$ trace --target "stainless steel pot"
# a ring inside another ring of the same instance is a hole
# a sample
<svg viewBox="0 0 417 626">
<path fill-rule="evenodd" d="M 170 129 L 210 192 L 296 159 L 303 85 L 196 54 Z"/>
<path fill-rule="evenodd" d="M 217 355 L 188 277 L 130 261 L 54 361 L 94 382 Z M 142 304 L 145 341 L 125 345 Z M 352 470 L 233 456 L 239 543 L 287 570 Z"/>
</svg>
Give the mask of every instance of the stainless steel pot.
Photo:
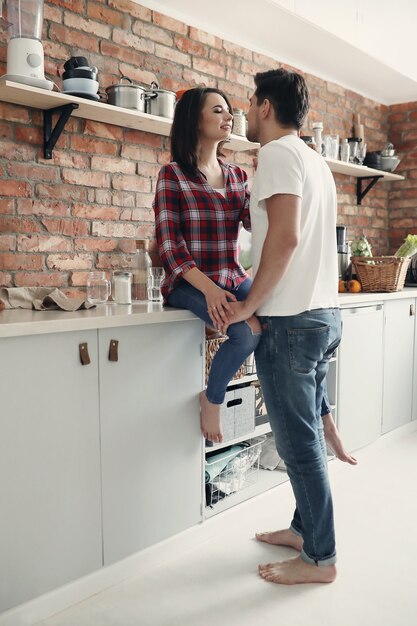
<svg viewBox="0 0 417 626">
<path fill-rule="evenodd" d="M 165 117 L 173 119 L 174 115 L 174 112 L 176 100 L 176 95 L 174 92 L 162 89 L 159 89 L 158 83 L 152 81 L 150 90 L 146 91 L 145 100 L 146 98 L 146 112 L 153 115 Z"/>
<path fill-rule="evenodd" d="M 106 88 L 107 98 L 108 103 L 117 106 L 129 109 L 134 109 L 145 113 L 145 95 L 146 91 L 145 88 L 139 85 L 135 85 L 131 79 L 123 75 L 118 84 L 112 85 Z M 124 84 L 123 81 L 128 81 L 128 84 Z"/>
</svg>

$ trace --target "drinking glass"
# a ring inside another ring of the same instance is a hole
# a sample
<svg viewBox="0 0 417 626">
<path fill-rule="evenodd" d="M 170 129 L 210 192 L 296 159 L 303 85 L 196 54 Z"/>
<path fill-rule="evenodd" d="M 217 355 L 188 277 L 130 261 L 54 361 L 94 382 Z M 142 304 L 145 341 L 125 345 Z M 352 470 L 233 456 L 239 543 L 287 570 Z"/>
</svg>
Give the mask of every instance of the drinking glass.
<svg viewBox="0 0 417 626">
<path fill-rule="evenodd" d="M 147 286 L 147 290 L 148 300 L 152 302 L 161 302 L 163 298 L 161 291 L 161 287 L 165 276 L 164 267 L 148 267 Z"/>
<path fill-rule="evenodd" d="M 98 304 L 107 302 L 111 292 L 111 283 L 107 278 L 105 272 L 98 271 L 96 272 L 90 272 L 88 276 L 87 283 L 87 301 L 93 304 Z"/>
<path fill-rule="evenodd" d="M 367 143 L 365 143 L 361 142 L 359 145 L 358 158 L 359 164 L 362 165 L 366 156 L 367 150 Z"/>
<path fill-rule="evenodd" d="M 324 156 L 331 159 L 335 160 L 339 159 L 339 134 L 333 135 L 325 135 L 324 139 L 325 151 Z"/>
</svg>

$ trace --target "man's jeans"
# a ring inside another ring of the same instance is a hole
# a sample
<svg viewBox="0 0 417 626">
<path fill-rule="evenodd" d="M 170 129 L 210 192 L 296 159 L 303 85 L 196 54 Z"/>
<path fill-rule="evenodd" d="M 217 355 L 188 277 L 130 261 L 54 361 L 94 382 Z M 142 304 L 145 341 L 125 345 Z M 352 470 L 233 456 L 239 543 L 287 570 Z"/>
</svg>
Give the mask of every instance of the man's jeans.
<svg viewBox="0 0 417 626">
<path fill-rule="evenodd" d="M 329 361 L 341 338 L 341 317 L 339 309 L 317 309 L 292 316 L 274 317 L 259 317 L 262 328 L 262 337 L 255 354 L 257 370 L 278 452 L 286 465 L 296 501 L 296 508 L 291 525 L 292 531 L 302 536 L 304 542 L 301 556 L 307 563 L 319 565 L 332 565 L 336 559 L 333 507 L 327 469 L 327 457 L 321 417 L 321 409 Z"/>
<path fill-rule="evenodd" d="M 206 396 L 209 401 L 215 404 L 222 404 L 226 395 L 227 386 L 246 358 L 256 349 L 262 333 L 254 333 L 246 320 L 229 326 L 227 330 L 228 340 L 222 343 L 212 362 L 206 389 Z M 168 296 L 167 304 L 174 307 L 188 309 L 210 326 L 213 324 L 207 310 L 207 305 L 205 297 L 202 292 L 195 288 L 183 279 Z M 252 283 L 252 279 L 248 278 L 234 290 L 229 290 L 240 301 L 246 299 Z"/>
</svg>

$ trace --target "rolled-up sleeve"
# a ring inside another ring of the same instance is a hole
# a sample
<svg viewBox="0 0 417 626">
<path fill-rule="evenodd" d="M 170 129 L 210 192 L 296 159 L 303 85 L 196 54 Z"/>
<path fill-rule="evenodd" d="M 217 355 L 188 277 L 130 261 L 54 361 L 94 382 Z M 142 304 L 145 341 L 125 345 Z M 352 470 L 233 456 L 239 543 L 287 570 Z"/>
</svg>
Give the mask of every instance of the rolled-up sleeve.
<svg viewBox="0 0 417 626">
<path fill-rule="evenodd" d="M 170 276 L 170 283 L 174 280 L 197 265 L 190 254 L 181 229 L 181 195 L 179 181 L 171 167 L 168 165 L 163 167 L 159 173 L 153 207 L 155 213 L 156 235 L 159 250 L 159 254 L 167 275 Z"/>
</svg>

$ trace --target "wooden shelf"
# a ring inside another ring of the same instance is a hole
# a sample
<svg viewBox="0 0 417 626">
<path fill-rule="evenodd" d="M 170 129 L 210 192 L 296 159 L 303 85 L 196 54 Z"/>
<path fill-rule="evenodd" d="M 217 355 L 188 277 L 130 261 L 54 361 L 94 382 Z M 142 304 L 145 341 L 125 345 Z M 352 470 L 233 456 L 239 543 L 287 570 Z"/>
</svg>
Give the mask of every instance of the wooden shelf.
<svg viewBox="0 0 417 626">
<path fill-rule="evenodd" d="M 331 159 L 325 158 L 325 160 L 328 164 L 332 172 L 346 175 L 358 178 L 365 178 L 378 176 L 383 178 L 385 181 L 404 180 L 404 177 L 390 172 L 379 170 L 365 166 L 363 166 Z"/>
<path fill-rule="evenodd" d="M 90 120 L 148 132 L 165 136 L 169 136 L 171 127 L 171 119 L 144 113 L 135 110 L 127 109 L 59 92 L 50 91 L 6 80 L 0 79 L 0 100 L 15 104 L 43 110 L 47 110 L 73 103 L 79 106 L 72 112 L 73 116 Z M 230 150 L 241 151 L 257 148 L 257 144 L 251 144 L 246 138 L 233 135 L 225 147 Z"/>
<path fill-rule="evenodd" d="M 39 109 L 45 111 L 72 104 L 78 107 L 69 113 L 76 117 L 148 132 L 165 136 L 169 136 L 171 127 L 171 119 L 152 115 L 129 109 L 118 107 L 101 102 L 97 102 L 59 92 L 50 91 L 6 80 L 0 78 L 0 100 L 11 103 Z M 357 199 L 359 205 L 363 198 L 378 180 L 391 181 L 405 180 L 403 176 L 396 174 L 367 167 L 325 158 L 332 172 L 352 176 L 358 178 L 357 189 Z M 235 151 L 246 151 L 259 148 L 259 144 L 250 142 L 246 138 L 235 135 L 231 135 L 230 141 L 226 143 L 226 148 Z M 365 181 L 369 179 L 367 187 L 362 191 L 362 181 Z M 65 121 L 60 125 L 63 127 Z"/>
</svg>

